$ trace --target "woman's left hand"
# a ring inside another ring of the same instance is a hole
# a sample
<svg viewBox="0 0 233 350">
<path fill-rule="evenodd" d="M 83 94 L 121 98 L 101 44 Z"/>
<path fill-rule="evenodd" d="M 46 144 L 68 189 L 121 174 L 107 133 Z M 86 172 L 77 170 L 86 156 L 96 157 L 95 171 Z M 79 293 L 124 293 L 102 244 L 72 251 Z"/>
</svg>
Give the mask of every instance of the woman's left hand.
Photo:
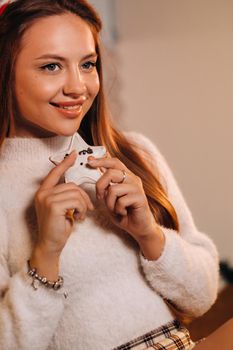
<svg viewBox="0 0 233 350">
<path fill-rule="evenodd" d="M 104 201 L 111 214 L 112 220 L 117 226 L 126 231 L 140 244 L 149 238 L 155 237 L 156 233 L 161 233 L 150 209 L 146 195 L 144 191 L 141 179 L 133 173 L 117 158 L 108 158 L 108 157 L 97 159 L 89 156 L 89 163 L 92 168 L 100 168 L 103 172 L 103 174 L 96 184 L 96 190 L 97 198 Z"/>
</svg>

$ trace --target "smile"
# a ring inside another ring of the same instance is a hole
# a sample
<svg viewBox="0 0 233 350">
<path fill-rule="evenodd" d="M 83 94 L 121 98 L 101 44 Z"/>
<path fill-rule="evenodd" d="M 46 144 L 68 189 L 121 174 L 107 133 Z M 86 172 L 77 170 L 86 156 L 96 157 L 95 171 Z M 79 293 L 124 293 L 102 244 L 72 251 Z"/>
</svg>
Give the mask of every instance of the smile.
<svg viewBox="0 0 233 350">
<path fill-rule="evenodd" d="M 50 105 L 52 105 L 57 111 L 61 112 L 64 116 L 72 118 L 76 118 L 81 113 L 83 108 L 83 104 L 82 103 L 76 104 L 72 103 L 55 103 L 51 102 Z"/>
<path fill-rule="evenodd" d="M 67 102 L 67 104 L 63 103 L 65 104 L 60 104 L 51 102 L 50 104 L 54 106 L 55 107 L 64 109 L 69 110 L 79 110 L 80 108 L 81 106 L 82 108 L 82 103 L 76 104 L 70 104 L 70 106 Z"/>
<path fill-rule="evenodd" d="M 79 110 L 81 106 L 82 105 L 68 106 L 62 106 L 56 105 L 54 104 L 55 107 L 67 110 Z"/>
</svg>

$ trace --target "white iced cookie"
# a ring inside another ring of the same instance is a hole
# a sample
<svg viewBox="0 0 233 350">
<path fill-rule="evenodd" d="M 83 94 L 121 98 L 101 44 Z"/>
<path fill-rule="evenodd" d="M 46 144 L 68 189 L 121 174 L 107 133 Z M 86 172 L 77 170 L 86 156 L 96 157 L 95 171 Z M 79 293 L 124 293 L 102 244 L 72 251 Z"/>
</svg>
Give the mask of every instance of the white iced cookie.
<svg viewBox="0 0 233 350">
<path fill-rule="evenodd" d="M 78 133 L 76 133 L 72 136 L 70 145 L 68 149 L 58 153 L 56 155 L 49 157 L 50 161 L 56 165 L 60 163 L 64 158 L 74 150 L 78 151 L 77 152 L 77 157 L 74 165 L 68 169 L 65 174 L 65 183 L 73 182 L 79 185 L 86 183 L 96 183 L 100 177 L 101 173 L 99 169 L 91 168 L 88 164 L 87 160 L 90 155 L 96 158 L 101 158 L 106 155 L 106 151 L 105 147 L 101 146 L 91 146 L 86 143 Z"/>
</svg>

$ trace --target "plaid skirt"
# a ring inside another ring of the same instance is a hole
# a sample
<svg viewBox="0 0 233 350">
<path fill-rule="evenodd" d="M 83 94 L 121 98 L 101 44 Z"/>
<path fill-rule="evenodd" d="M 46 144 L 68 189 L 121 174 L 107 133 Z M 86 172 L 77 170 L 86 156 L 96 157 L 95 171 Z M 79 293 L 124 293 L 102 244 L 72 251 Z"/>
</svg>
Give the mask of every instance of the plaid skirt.
<svg viewBox="0 0 233 350">
<path fill-rule="evenodd" d="M 184 327 L 176 320 L 164 325 L 133 340 L 118 347 L 112 350 L 154 350 L 152 349 L 159 350 L 191 350 L 196 345 L 192 341 L 190 337 L 189 331 Z"/>
</svg>

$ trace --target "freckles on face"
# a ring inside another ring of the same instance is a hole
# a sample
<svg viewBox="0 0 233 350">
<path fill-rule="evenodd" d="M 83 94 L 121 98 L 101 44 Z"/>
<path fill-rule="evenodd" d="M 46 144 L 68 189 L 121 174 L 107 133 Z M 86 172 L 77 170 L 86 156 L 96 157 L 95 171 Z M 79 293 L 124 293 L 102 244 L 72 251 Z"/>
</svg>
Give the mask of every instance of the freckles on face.
<svg viewBox="0 0 233 350">
<path fill-rule="evenodd" d="M 15 119 L 16 121 L 16 134 L 40 137 L 49 136 L 58 134 L 65 135 L 71 135 L 78 129 L 83 118 L 91 106 L 99 91 L 99 76 L 96 68 L 97 56 L 95 48 L 95 42 L 90 28 L 87 23 L 77 16 L 70 14 L 64 14 L 62 15 L 49 17 L 38 20 L 26 31 L 22 40 L 22 47 L 17 59 L 15 69 L 15 92 L 18 114 Z"/>
</svg>

